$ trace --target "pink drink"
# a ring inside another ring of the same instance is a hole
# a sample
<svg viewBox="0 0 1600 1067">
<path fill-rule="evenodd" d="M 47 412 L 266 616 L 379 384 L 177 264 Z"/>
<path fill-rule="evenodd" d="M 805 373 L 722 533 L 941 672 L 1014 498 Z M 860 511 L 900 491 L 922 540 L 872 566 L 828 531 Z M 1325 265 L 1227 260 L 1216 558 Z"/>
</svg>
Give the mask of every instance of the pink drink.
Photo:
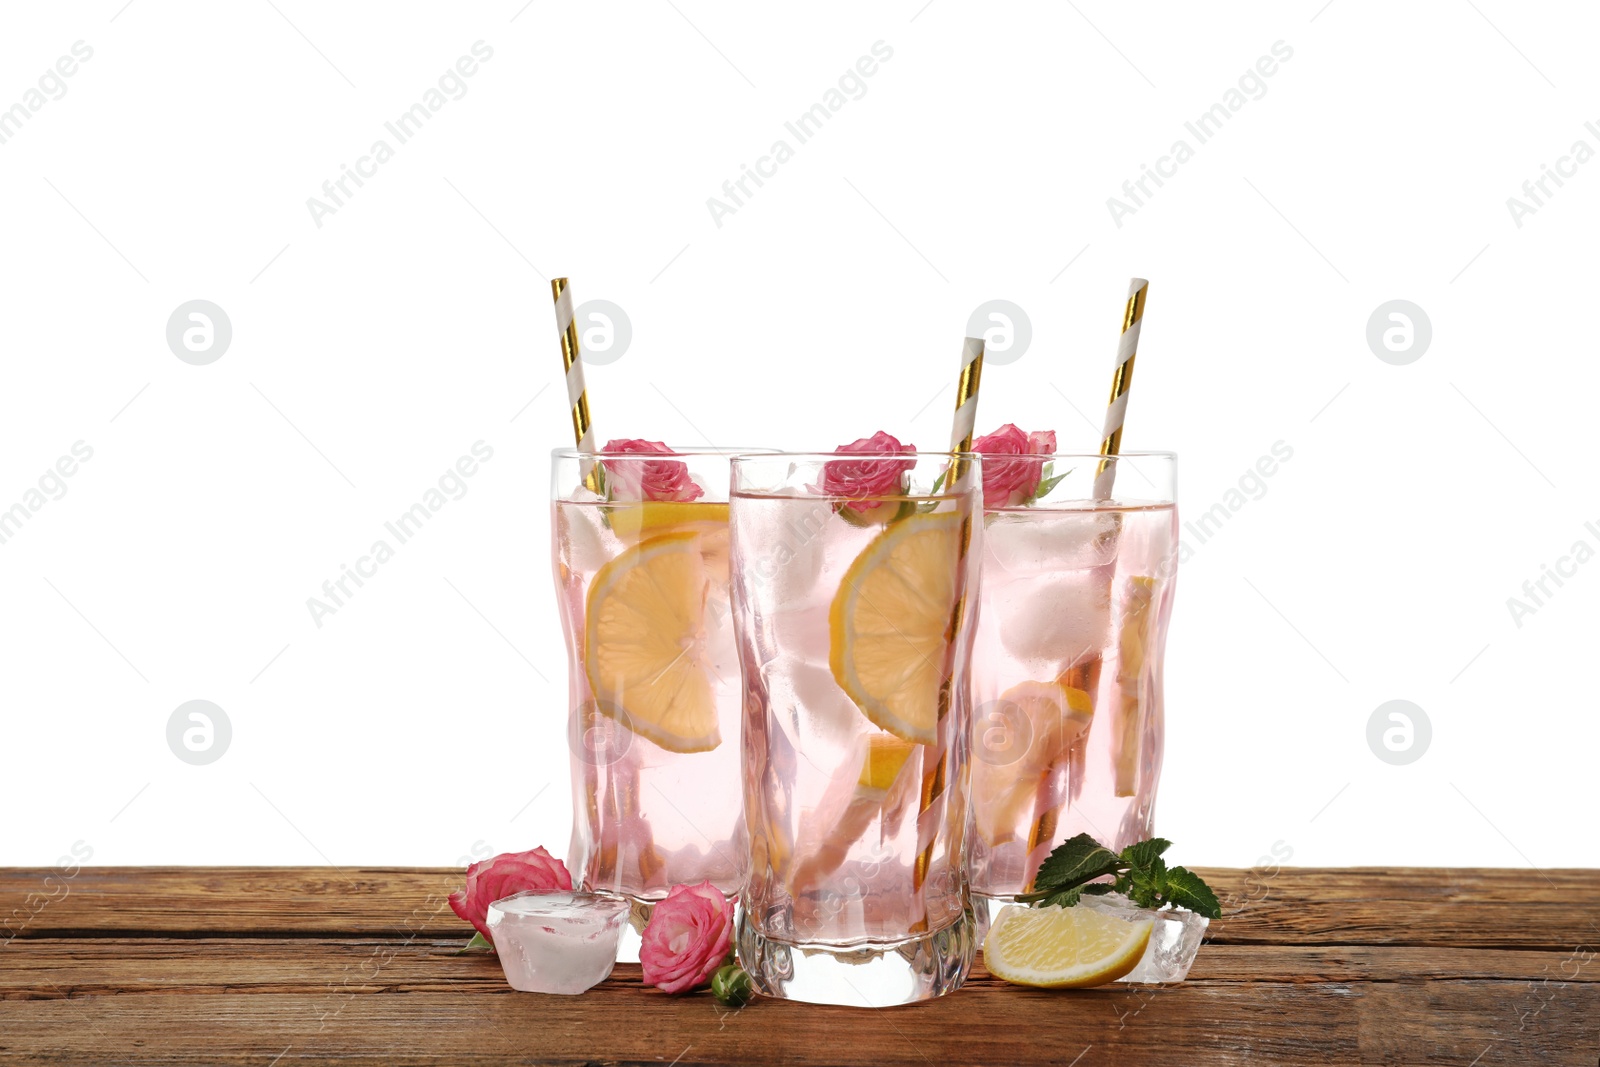
<svg viewBox="0 0 1600 1067">
<path fill-rule="evenodd" d="M 730 896 L 738 892 L 744 879 L 746 846 L 740 799 L 740 674 L 728 601 L 727 505 L 716 501 L 604 503 L 577 486 L 576 459 L 557 455 L 557 492 L 566 483 L 570 496 L 553 504 L 553 566 L 569 656 L 569 723 L 574 815 L 567 865 L 583 888 L 651 901 L 663 898 L 672 884 L 710 881 Z M 725 454 L 691 462 L 697 478 L 727 468 Z"/>
<path fill-rule="evenodd" d="M 1174 505 L 1097 506 L 1086 501 L 988 510 L 985 523 L 979 617 L 973 656 L 973 718 L 971 879 L 974 894 L 1000 898 L 1027 891 L 1040 862 L 1062 841 L 1084 832 L 1116 850 L 1151 835 L 1163 737 L 1162 660 L 1176 567 L 1177 519 Z"/>
<path fill-rule="evenodd" d="M 736 605 L 747 694 L 744 726 L 746 811 L 750 826 L 752 871 L 741 902 L 740 952 L 759 990 L 766 994 L 827 1003 L 900 1003 L 938 995 L 961 984 L 972 956 L 972 918 L 964 874 L 964 773 L 970 575 L 975 571 L 976 546 L 960 547 L 970 537 L 976 493 L 860 501 L 842 516 L 836 501 L 805 493 L 805 462 L 800 461 L 800 492 L 745 493 L 738 460 L 731 506 Z M 915 660 L 927 701 L 909 697 L 901 709 L 944 706 L 939 716 L 884 710 L 858 694 L 898 671 L 893 632 L 886 652 L 862 617 L 878 617 L 860 598 L 872 599 L 909 641 L 927 636 L 928 657 Z M 963 603 L 952 637 L 949 595 Z"/>
</svg>

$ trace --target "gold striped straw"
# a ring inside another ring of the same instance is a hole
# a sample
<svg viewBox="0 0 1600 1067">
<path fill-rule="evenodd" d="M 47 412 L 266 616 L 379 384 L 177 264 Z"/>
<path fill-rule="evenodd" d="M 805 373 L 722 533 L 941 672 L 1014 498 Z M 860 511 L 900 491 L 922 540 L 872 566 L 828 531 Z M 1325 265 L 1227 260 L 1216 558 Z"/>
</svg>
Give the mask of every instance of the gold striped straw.
<svg viewBox="0 0 1600 1067">
<path fill-rule="evenodd" d="M 551 284 L 567 389 L 577 449 L 581 454 L 595 451 L 595 441 L 584 379 L 578 335 L 567 277 L 553 278 Z M 579 461 L 584 463 L 583 482 L 592 490 L 600 492 L 598 467 L 585 461 Z"/>
<path fill-rule="evenodd" d="M 949 490 L 957 493 L 965 491 L 973 463 L 964 453 L 971 453 L 984 355 L 984 340 L 970 337 L 964 340 L 951 440 L 952 458 L 946 480 Z M 953 688 L 947 681 L 940 689 L 936 728 L 936 747 L 925 753 L 919 822 L 919 839 L 922 846 L 914 868 L 914 890 L 920 891 L 927 877 L 937 836 L 923 817 L 945 793 L 948 757 L 947 731 L 941 729 L 950 709 Z M 971 537 L 972 516 L 969 511 L 963 518 L 959 540 L 958 568 L 964 566 Z M 964 593 L 955 605 L 949 632 L 956 633 L 966 597 Z"/>
<path fill-rule="evenodd" d="M 1129 392 L 1149 284 L 1145 279 L 1135 278 L 1130 281 L 1129 293 L 1125 307 L 1114 375 L 1099 452 L 1108 458 L 1119 454 Z M 1096 500 L 1110 500 L 1117 465 L 1104 458 L 1098 468 L 1093 495 Z"/>
<path fill-rule="evenodd" d="M 1129 284 L 1129 294 L 1125 303 L 1112 386 L 1104 423 L 1099 453 L 1104 458 L 1099 462 L 1092 497 L 1099 502 L 1111 499 L 1117 465 L 1108 458 L 1119 455 L 1128 399 L 1149 284 L 1147 279 L 1133 278 Z M 1028 840 L 1030 861 L 1049 848 L 1058 828 L 1061 803 L 1041 805 Z M 1098 682 L 1101 664 L 1098 656 L 1078 670 L 1071 684 L 1093 694 Z M 1053 766 L 1045 771 L 1047 778 L 1055 772 Z M 1120 527 L 1120 512 L 1113 515 Z M 1031 876 L 1026 887 L 1031 891 L 1033 884 Z"/>
</svg>

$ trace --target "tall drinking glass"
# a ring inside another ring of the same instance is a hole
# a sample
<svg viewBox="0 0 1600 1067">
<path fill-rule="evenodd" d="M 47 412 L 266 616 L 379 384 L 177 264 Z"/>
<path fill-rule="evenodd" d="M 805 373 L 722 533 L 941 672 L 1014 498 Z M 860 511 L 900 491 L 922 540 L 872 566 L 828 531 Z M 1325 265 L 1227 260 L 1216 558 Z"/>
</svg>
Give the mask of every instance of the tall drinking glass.
<svg viewBox="0 0 1600 1067">
<path fill-rule="evenodd" d="M 985 508 L 979 617 L 973 659 L 972 888 L 983 904 L 1029 890 L 1040 863 L 1057 844 L 1085 832 L 1115 850 L 1151 835 L 1163 744 L 1162 662 L 1177 565 L 1178 523 L 1175 502 L 1175 456 L 1170 453 L 1130 453 L 1117 457 L 1061 454 L 986 458 L 993 476 L 1001 463 L 1028 465 L 994 482 L 1048 486 L 1046 493 L 1019 503 L 992 499 Z M 1093 485 L 1102 463 L 1115 471 L 1111 500 L 1094 500 Z"/>
<path fill-rule="evenodd" d="M 951 479 L 949 453 L 886 456 L 791 454 L 734 457 L 730 501 L 734 608 L 745 687 L 744 750 L 745 810 L 751 833 L 751 870 L 740 901 L 739 956 L 760 993 L 810 1002 L 879 1006 L 929 999 L 960 987 L 973 960 L 975 929 L 965 871 L 969 660 L 980 501 L 976 457 L 962 456 L 966 474 Z"/>
<path fill-rule="evenodd" d="M 574 817 L 567 863 L 582 887 L 636 900 L 638 916 L 676 884 L 709 881 L 731 897 L 745 879 L 746 836 L 741 811 L 740 715 L 742 694 L 729 602 L 728 452 L 692 449 L 668 457 L 557 451 L 553 454 L 553 570 L 569 656 L 569 720 Z"/>
</svg>

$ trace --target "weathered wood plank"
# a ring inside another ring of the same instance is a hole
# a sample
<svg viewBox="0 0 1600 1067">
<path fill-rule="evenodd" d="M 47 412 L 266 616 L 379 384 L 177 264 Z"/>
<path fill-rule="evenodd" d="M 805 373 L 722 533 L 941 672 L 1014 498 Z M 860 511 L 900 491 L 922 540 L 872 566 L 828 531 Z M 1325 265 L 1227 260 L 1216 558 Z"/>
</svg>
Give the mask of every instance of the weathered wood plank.
<svg viewBox="0 0 1600 1067">
<path fill-rule="evenodd" d="M 319 994 L 336 1000 L 359 994 L 465 991 L 503 993 L 506 985 L 495 959 L 486 953 L 460 954 L 461 940 L 295 939 L 40 939 L 0 949 L 0 1000 L 56 999 L 91 996 L 242 993 Z M 1202 947 L 1189 982 L 1351 983 L 1417 980 L 1520 980 L 1550 992 L 1571 983 L 1600 983 L 1600 958 L 1568 951 L 1394 946 L 1294 946 L 1211 944 Z M 608 988 L 641 989 L 638 966 L 620 965 Z M 996 984 L 978 966 L 969 985 Z M 1139 994 L 1146 997 L 1164 992 L 1158 989 Z"/>
<path fill-rule="evenodd" d="M 526 1064 L 739 1064 L 769 1062 L 922 1067 L 928 1063 L 1043 1063 L 1161 1067 L 1200 1064 L 1524 1064 L 1593 1065 L 1600 1045 L 1600 984 L 1569 984 L 1530 1019 L 1518 1013 L 1531 996 L 1525 981 L 1419 981 L 1298 985 L 1193 983 L 1140 997 L 1128 990 L 1096 990 L 1066 994 L 977 985 L 934 1003 L 878 1012 L 759 1000 L 738 1014 L 725 1014 L 705 994 L 677 999 L 634 988 L 600 990 L 572 999 L 477 990 L 355 996 L 333 1011 L 326 997 L 298 994 L 93 997 L 0 1003 L 0 1062 L 23 1064 L 178 1063 L 285 1064 L 332 1057 L 353 1064 L 460 1063 L 470 1056 Z"/>
<path fill-rule="evenodd" d="M 448 869 L 222 868 L 90 868 L 63 882 L 54 870 L 0 869 L 0 938 L 126 935 L 453 937 L 468 931 L 443 900 L 460 882 L 462 872 Z M 1225 902 L 1228 916 L 1213 925 L 1211 939 L 1219 943 L 1430 944 L 1564 949 L 1600 942 L 1600 870 L 1282 869 L 1275 871 L 1201 869 Z M 59 880 L 46 886 L 43 878 L 54 873 Z"/>
</svg>

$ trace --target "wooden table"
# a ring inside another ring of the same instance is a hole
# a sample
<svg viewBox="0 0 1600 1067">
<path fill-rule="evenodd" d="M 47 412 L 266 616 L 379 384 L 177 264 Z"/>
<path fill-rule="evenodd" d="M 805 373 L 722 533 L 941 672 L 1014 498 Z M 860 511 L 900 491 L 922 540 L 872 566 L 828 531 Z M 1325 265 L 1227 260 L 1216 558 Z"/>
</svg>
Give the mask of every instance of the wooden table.
<svg viewBox="0 0 1600 1067">
<path fill-rule="evenodd" d="M 456 954 L 470 932 L 444 904 L 462 873 L 444 870 L 84 868 L 70 878 L 45 870 L 0 870 L 0 965 L 0 1063 L 215 1063 L 269 1065 L 328 1059 L 351 1063 L 706 1064 L 1061 1064 L 1065 1065 L 1318 1064 L 1596 1065 L 1600 1054 L 1600 871 L 1285 869 L 1278 871 L 1203 870 L 1227 908 L 1183 985 L 1049 993 L 1006 986 L 978 969 L 963 991 L 929 1004 L 875 1011 L 758 1000 L 735 1014 L 703 994 L 674 998 L 643 987 L 637 966 L 619 966 L 613 979 L 581 998 L 548 997 L 510 992 L 492 956 Z"/>
</svg>

